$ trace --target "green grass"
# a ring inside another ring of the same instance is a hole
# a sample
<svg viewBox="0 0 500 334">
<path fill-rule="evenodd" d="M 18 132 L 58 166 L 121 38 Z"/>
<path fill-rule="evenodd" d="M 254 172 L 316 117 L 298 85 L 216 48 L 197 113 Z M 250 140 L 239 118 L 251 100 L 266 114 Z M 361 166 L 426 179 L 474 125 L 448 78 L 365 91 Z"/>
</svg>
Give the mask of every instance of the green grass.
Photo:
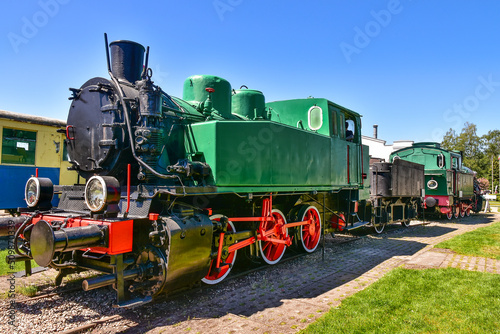
<svg viewBox="0 0 500 334">
<path fill-rule="evenodd" d="M 22 286 L 16 287 L 16 292 L 26 296 L 31 297 L 35 296 L 38 291 L 38 287 L 33 285 L 24 285 Z"/>
<path fill-rule="evenodd" d="M 20 294 L 28 297 L 32 297 L 36 295 L 38 291 L 38 286 L 34 285 L 30 285 L 22 284 L 18 286 L 16 284 L 15 289 L 15 294 L 18 295 Z M 10 296 L 11 292 L 10 291 L 6 291 L 4 292 L 0 292 L 0 299 L 6 299 L 11 298 Z"/>
<path fill-rule="evenodd" d="M 3 249 L 5 250 L 0 250 L 0 276 L 3 276 L 8 274 L 9 273 L 21 271 L 25 269 L 25 265 L 24 262 L 18 262 L 13 264 L 13 267 L 6 262 L 5 259 L 9 254 L 9 250 L 7 249 Z M 38 267 L 38 265 L 33 261 L 31 261 L 32 267 L 33 268 Z"/>
<path fill-rule="evenodd" d="M 397 268 L 366 289 L 344 300 L 340 306 L 332 310 L 300 333 L 308 333 L 444 333 L 500 333 L 500 282 L 500 275 L 487 273 L 464 271 L 455 268 L 416 270 Z"/>
<path fill-rule="evenodd" d="M 478 256 L 492 258 L 500 260 L 500 221 L 489 226 L 480 228 L 455 237 L 449 240 L 440 243 L 435 246 L 437 248 L 442 248 L 449 249 L 459 254 L 463 255 Z"/>
</svg>

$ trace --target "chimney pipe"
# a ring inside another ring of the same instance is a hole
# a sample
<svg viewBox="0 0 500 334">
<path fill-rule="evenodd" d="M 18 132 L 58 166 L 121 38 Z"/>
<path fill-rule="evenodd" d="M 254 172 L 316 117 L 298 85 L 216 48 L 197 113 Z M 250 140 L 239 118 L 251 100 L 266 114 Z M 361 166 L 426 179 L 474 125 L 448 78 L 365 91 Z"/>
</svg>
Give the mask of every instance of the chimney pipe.
<svg viewBox="0 0 500 334">
<path fill-rule="evenodd" d="M 378 136 L 378 125 L 376 124 L 374 125 L 373 126 L 373 136 L 376 140 Z"/>
<path fill-rule="evenodd" d="M 118 41 L 110 42 L 112 73 L 118 79 L 127 81 L 132 84 L 141 79 L 141 75 L 143 70 L 143 65 L 145 48 L 142 45 L 131 41 L 122 40 Z"/>
</svg>

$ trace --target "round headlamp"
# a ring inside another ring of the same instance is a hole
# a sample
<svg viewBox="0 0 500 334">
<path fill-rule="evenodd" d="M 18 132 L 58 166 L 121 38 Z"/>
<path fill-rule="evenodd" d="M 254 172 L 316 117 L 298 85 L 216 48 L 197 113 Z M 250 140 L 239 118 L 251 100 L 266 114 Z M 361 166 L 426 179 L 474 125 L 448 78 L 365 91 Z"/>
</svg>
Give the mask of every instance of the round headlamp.
<svg viewBox="0 0 500 334">
<path fill-rule="evenodd" d="M 50 207 L 53 196 L 53 183 L 49 178 L 45 178 L 31 177 L 27 182 L 25 188 L 25 199 L 28 206 L 32 208 L 39 206 Z"/>
<path fill-rule="evenodd" d="M 117 204 L 120 199 L 120 186 L 119 182 L 116 178 L 108 176 L 93 176 L 88 180 L 85 190 L 85 201 L 89 209 L 93 212 L 99 212 L 105 210 L 109 204 Z"/>
<path fill-rule="evenodd" d="M 435 206 L 438 202 L 435 198 L 431 197 L 427 197 L 426 199 L 425 197 L 425 203 L 427 207 L 431 208 Z"/>
<path fill-rule="evenodd" d="M 438 182 L 436 180 L 432 179 L 428 181 L 427 186 L 430 189 L 436 189 L 438 186 Z"/>
</svg>

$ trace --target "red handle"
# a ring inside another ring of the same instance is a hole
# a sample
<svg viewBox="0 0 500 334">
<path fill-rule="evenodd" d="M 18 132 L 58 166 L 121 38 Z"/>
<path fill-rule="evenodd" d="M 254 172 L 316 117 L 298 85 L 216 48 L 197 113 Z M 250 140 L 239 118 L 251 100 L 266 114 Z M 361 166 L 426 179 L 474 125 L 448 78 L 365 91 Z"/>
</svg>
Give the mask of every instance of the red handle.
<svg viewBox="0 0 500 334">
<path fill-rule="evenodd" d="M 70 128 L 73 129 L 75 128 L 71 125 L 67 125 L 66 128 L 66 136 L 68 140 L 74 140 L 75 138 L 70 136 L 69 134 L 69 130 Z"/>
</svg>

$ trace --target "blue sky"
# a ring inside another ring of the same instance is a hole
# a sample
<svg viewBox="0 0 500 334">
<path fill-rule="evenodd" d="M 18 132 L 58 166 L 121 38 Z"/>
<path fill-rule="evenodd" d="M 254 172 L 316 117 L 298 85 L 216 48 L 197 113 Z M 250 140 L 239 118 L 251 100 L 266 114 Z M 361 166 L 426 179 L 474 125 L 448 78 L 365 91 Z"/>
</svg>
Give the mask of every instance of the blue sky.
<svg viewBox="0 0 500 334">
<path fill-rule="evenodd" d="M 474 2 L 462 0 L 424 1 L 412 0 L 358 1 L 233 0 L 143 1 L 107 1 L 47 0 L 33 1 L 3 0 L 0 5 L 1 66 L 0 109 L 63 119 L 67 118 L 69 87 L 78 88 L 91 77 L 107 75 L 103 34 L 107 33 L 110 41 L 121 39 L 133 40 L 151 48 L 150 66 L 153 70 L 153 80 L 171 95 L 182 96 L 182 85 L 185 78 L 195 74 L 213 74 L 227 79 L 235 89 L 243 85 L 263 91 L 268 101 L 309 97 L 325 97 L 363 115 L 363 134 L 372 136 L 372 124 L 379 124 L 379 139 L 388 140 L 441 141 L 443 134 L 450 128 L 460 131 L 466 121 L 477 124 L 479 136 L 499 127 L 498 116 L 500 99 L 500 2 L 490 0 Z"/>
</svg>

